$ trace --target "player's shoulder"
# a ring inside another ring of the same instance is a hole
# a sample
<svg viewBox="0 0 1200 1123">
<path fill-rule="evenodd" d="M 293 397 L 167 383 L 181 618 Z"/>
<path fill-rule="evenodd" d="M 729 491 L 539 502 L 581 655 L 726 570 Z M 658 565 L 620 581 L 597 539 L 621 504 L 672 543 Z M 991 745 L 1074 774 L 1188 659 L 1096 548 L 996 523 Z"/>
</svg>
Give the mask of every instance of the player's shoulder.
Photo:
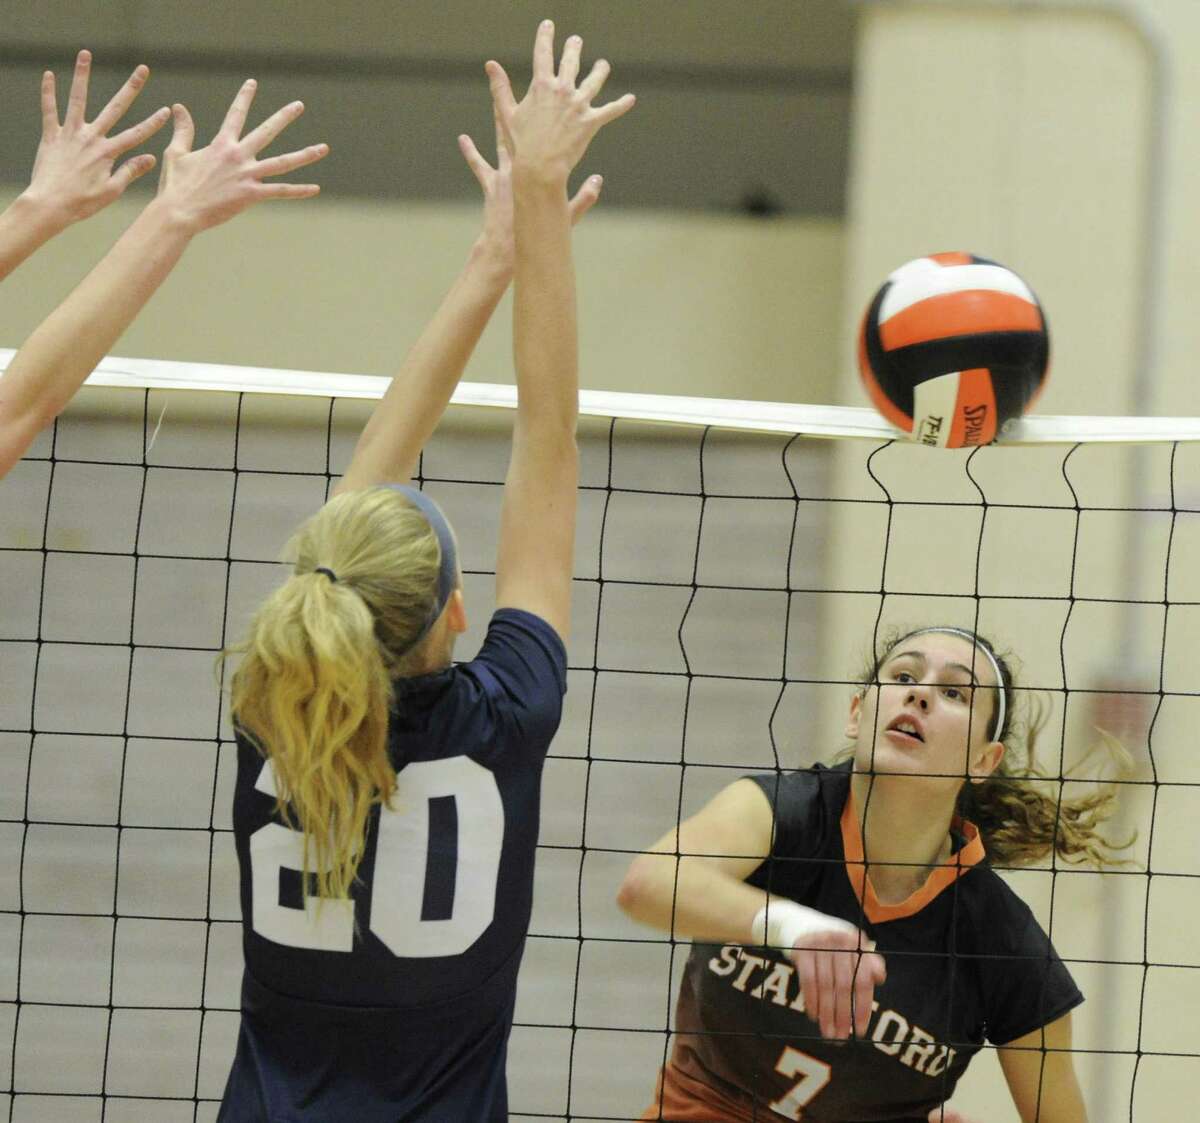
<svg viewBox="0 0 1200 1123">
<path fill-rule="evenodd" d="M 455 668 L 456 690 L 460 707 L 473 713 L 472 723 L 487 723 L 496 733 L 508 729 L 521 740 L 546 746 L 557 729 L 567 686 L 567 654 L 562 640 L 555 629 L 541 617 L 519 608 L 500 608 L 493 614 L 483 643 L 475 658 Z"/>
<path fill-rule="evenodd" d="M 565 656 L 565 646 L 558 630 L 543 617 L 525 609 L 509 606 L 496 608 L 489 622 L 488 631 L 489 638 L 494 634 L 504 634 L 525 637 L 551 649 L 554 654 Z"/>
<path fill-rule="evenodd" d="M 988 1041 L 1004 1045 L 1055 1020 L 1083 1001 L 1083 996 L 1034 911 L 1006 879 L 985 863 L 959 879 L 964 907 L 959 911 L 957 946 L 979 983 Z"/>
<path fill-rule="evenodd" d="M 752 774 L 744 778 L 757 784 L 769 803 L 776 826 L 776 852 L 800 853 L 813 852 L 838 821 L 849 791 L 851 762 L 847 761 L 830 766 L 821 763 L 789 772 L 777 771 Z"/>
<path fill-rule="evenodd" d="M 969 875 L 961 879 L 963 903 L 974 921 L 967 927 L 983 954 L 999 955 L 1014 954 L 1020 955 L 1045 954 L 1048 938 L 1033 910 L 1003 876 L 985 861 L 974 868 Z"/>
<path fill-rule="evenodd" d="M 523 686 L 527 689 L 539 685 L 557 688 L 560 695 L 566 691 L 567 654 L 562 638 L 551 624 L 540 616 L 522 609 L 506 607 L 496 610 L 490 620 L 486 636 L 475 658 L 459 667 L 461 672 L 482 677 L 486 683 L 497 678 L 506 689 Z"/>
<path fill-rule="evenodd" d="M 779 770 L 750 774 L 745 777 L 759 786 L 777 814 L 801 807 L 812 807 L 818 804 L 836 805 L 839 814 L 849 788 L 851 761 L 844 761 L 831 766 L 821 763 L 792 771 Z"/>
</svg>

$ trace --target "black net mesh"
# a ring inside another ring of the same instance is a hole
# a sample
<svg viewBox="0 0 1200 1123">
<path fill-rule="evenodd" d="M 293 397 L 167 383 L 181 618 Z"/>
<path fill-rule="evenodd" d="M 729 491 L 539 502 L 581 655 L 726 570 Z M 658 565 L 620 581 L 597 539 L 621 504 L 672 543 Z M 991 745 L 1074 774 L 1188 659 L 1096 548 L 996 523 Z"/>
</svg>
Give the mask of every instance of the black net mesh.
<svg viewBox="0 0 1200 1123">
<path fill-rule="evenodd" d="M 1200 622 L 1200 466 L 1195 445 L 991 448 L 971 453 L 594 420 L 581 428 L 583 466 L 568 709 L 547 766 L 534 917 L 523 972 L 509 1068 L 513 1119 L 634 1120 L 648 1103 L 664 1057 L 686 945 L 632 924 L 612 902 L 630 857 L 742 772 L 797 767 L 836 753 L 856 670 L 875 638 L 893 623 L 975 626 L 1020 656 L 1022 692 L 1049 705 L 1041 762 L 1069 797 L 1097 775 L 1081 757 L 1096 725 L 1119 735 L 1136 759 L 1112 834 L 1137 830 L 1130 865 L 1105 874 L 1048 860 L 1004 875 L 1032 908 L 1090 1000 L 1076 1015 L 1076 1060 L 1095 1121 L 1164 1118 L 1200 1059 L 1189 1013 L 1200 998 L 1200 962 L 1189 934 L 1199 917 L 1200 770 L 1191 748 L 1200 713 L 1193 631 Z M 234 755 L 213 658 L 284 571 L 275 559 L 291 528 L 321 503 L 346 460 L 370 405 L 328 398 L 88 390 L 0 486 L 0 1116 L 13 1120 L 214 1120 L 235 1040 L 241 960 L 238 890 L 230 817 Z M 486 625 L 509 417 L 454 409 L 422 459 L 420 478 L 459 529 L 471 628 L 459 650 L 472 653 Z M 1002 1087 L 988 1058 L 969 1078 L 979 1099 Z"/>
</svg>

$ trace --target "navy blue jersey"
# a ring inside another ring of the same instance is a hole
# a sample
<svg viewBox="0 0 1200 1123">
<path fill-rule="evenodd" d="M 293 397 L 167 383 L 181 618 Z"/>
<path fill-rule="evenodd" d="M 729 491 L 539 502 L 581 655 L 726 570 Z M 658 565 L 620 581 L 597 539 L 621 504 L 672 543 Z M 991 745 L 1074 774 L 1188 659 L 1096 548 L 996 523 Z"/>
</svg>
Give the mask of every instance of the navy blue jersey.
<svg viewBox="0 0 1200 1123">
<path fill-rule="evenodd" d="M 530 918 L 542 764 L 560 719 L 567 660 L 561 639 L 546 622 L 525 611 L 497 610 L 476 659 L 431 675 L 398 680 L 388 743 L 398 785 L 389 807 L 373 810 L 351 900 L 318 902 L 302 891 L 303 837 L 276 814 L 273 768 L 246 738 L 239 737 L 234 826 L 240 868 L 245 960 L 240 1037 L 219 1120 L 223 1123 L 435 1123 L 506 1120 L 505 1060 L 520 961 Z"/>
<path fill-rule="evenodd" d="M 972 824 L 956 822 L 957 865 L 933 870 L 924 886 L 900 905 L 880 904 L 866 878 L 861 834 L 850 791 L 850 765 L 753 776 L 773 806 L 775 833 L 771 856 L 747 880 L 758 887 L 858 925 L 874 939 L 887 964 L 887 981 L 875 990 L 873 1013 L 864 1039 L 826 1040 L 806 1013 L 797 973 L 786 955 L 758 947 L 694 945 L 679 992 L 675 1064 L 686 1073 L 733 1097 L 751 1113 L 768 1107 L 779 1116 L 817 1123 L 870 1123 L 887 1120 L 924 1123 L 930 1110 L 950 1098 L 959 1077 L 984 1043 L 1005 1044 L 1060 1017 L 1084 999 L 1029 909 L 987 864 L 978 833 Z"/>
</svg>

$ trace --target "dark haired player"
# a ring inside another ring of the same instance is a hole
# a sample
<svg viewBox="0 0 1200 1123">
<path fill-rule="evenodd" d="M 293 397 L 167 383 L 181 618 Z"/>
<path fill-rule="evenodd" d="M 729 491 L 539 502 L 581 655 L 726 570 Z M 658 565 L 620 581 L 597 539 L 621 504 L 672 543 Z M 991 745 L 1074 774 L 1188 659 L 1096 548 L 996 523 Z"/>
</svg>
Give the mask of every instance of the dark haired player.
<svg viewBox="0 0 1200 1123">
<path fill-rule="evenodd" d="M 985 862 L 985 847 L 1006 864 L 1032 860 L 1052 847 L 1069 857 L 1103 813 L 1069 823 L 1080 810 L 1068 801 L 1050 808 L 1046 836 L 1030 803 L 1013 797 L 1014 771 L 1000 771 L 1004 752 L 1015 747 L 1011 674 L 989 645 L 968 631 L 938 627 L 914 631 L 887 648 L 852 703 L 847 733 L 854 743 L 853 758 L 839 765 L 739 779 L 634 862 L 621 889 L 620 904 L 633 918 L 695 940 L 677 1001 L 677 1042 L 646 1120 L 713 1122 L 788 1119 L 827 1123 L 892 1120 L 914 1123 L 960 1118 L 945 1102 L 985 1040 L 1000 1047 L 1000 1064 L 1024 1123 L 1087 1123 L 1071 1057 L 1071 1011 L 1083 998 L 1028 908 Z M 956 813 L 959 806 L 988 810 L 983 831 Z"/>
</svg>

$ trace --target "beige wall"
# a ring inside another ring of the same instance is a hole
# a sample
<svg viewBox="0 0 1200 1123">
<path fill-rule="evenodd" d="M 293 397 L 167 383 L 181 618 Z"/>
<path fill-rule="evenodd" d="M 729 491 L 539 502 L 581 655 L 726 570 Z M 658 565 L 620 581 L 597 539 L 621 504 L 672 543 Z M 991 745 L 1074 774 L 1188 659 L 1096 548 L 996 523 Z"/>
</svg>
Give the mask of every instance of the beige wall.
<svg viewBox="0 0 1200 1123">
<path fill-rule="evenodd" d="M 1165 225 L 1169 235 L 1159 303 L 1151 308 L 1142 275 L 1149 234 L 1145 220 L 1152 55 L 1126 23 L 1078 4 L 1073 11 L 948 2 L 867 5 L 860 29 L 843 334 L 848 339 L 869 296 L 893 267 L 924 252 L 963 249 L 999 259 L 1026 275 L 1047 307 L 1054 353 L 1051 381 L 1039 407 L 1046 413 L 1124 414 L 1138 410 L 1135 387 L 1140 317 L 1155 315 L 1162 345 L 1144 412 L 1194 415 L 1195 303 L 1200 226 L 1190 203 L 1199 155 L 1191 121 L 1200 102 L 1200 79 L 1187 51 L 1200 34 L 1200 6 L 1187 0 L 1148 0 L 1143 9 L 1163 31 L 1176 81 L 1168 145 Z M 1073 497 L 1062 476 L 1063 451 L 984 450 L 970 465 L 991 501 L 1046 504 L 1038 512 L 991 508 L 981 535 L 979 508 L 894 507 L 882 621 L 975 623 L 1023 656 L 1026 684 L 1050 688 L 1056 709 L 1043 741 L 1044 762 L 1054 769 L 1078 756 L 1097 717 L 1087 695 L 1069 694 L 1064 727 L 1062 686 L 1092 688 L 1109 679 L 1154 687 L 1165 642 L 1167 689 L 1194 689 L 1198 660 L 1182 637 L 1187 609 L 1173 608 L 1165 641 L 1161 608 L 1068 602 L 1067 597 L 1162 597 L 1170 517 L 1088 513 L 1076 523 Z M 1076 1018 L 1078 1047 L 1099 1052 L 1077 1058 L 1092 1123 L 1131 1118 L 1168 1118 L 1191 1071 L 1186 1060 L 1144 1060 L 1134 1088 L 1134 1048 L 1200 1051 L 1183 994 L 1187 972 L 1151 969 L 1141 1006 L 1142 970 L 1083 963 L 1074 969 L 1089 999 Z M 1046 924 L 1054 901 L 1052 934 L 1062 954 L 1078 959 L 1141 961 L 1144 938 L 1153 962 L 1194 962 L 1194 954 L 1164 951 L 1179 921 L 1193 927 L 1197 918 L 1183 881 L 1158 879 L 1148 906 L 1146 877 L 1088 877 L 1024 874 L 1016 885 Z M 1067 472 L 1083 507 L 1167 502 L 1171 485 L 1167 455 L 1091 448 L 1072 457 Z M 941 497 L 978 502 L 962 454 L 899 447 L 876 459 L 875 472 L 895 500 Z M 1196 854 L 1194 816 L 1160 800 L 1150 854 L 1151 803 L 1146 793 L 1126 792 L 1124 821 L 1141 832 L 1134 855 L 1159 873 L 1171 864 L 1160 840 L 1180 832 L 1189 840 L 1172 852 Z M 832 570 L 879 588 L 883 555 L 882 521 L 839 510 L 840 526 L 831 535 Z M 962 1110 L 993 1123 L 1017 1119 L 993 1057 L 973 1067 L 959 1094 Z M 1159 780 L 1189 775 L 1183 703 L 1167 699 L 1151 743 Z M 874 597 L 835 598 L 829 632 L 831 653 L 871 633 L 881 603 Z M 838 493 L 881 497 L 863 470 L 862 451 L 839 448 Z M 1188 521 L 1178 519 L 1170 583 L 1172 600 L 1196 594 L 1195 566 L 1181 563 Z M 1181 454 L 1174 483 L 1180 506 L 1198 493 L 1194 455 Z M 1144 742 L 1131 742 L 1143 779 L 1152 774 Z M 862 400 L 842 382 L 841 401 Z M 1004 600 L 1032 594 L 1060 600 Z"/>
<path fill-rule="evenodd" d="M 603 208 L 603 201 L 577 232 L 583 383 L 585 388 L 754 399 L 824 400 L 830 395 L 837 363 L 842 281 L 842 229 L 831 219 L 781 219 L 761 221 L 723 216 L 686 216 Z M 119 355 L 389 375 L 432 312 L 477 233 L 477 209 L 450 204 L 381 205 L 320 199 L 312 203 L 264 206 L 200 237 L 146 310 L 113 351 Z M 16 346 L 100 256 L 143 203 L 144 197 L 119 203 L 48 245 L 5 286 L 0 306 L 0 345 Z M 485 337 L 465 377 L 479 381 L 512 382 L 507 304 Z"/>
</svg>

